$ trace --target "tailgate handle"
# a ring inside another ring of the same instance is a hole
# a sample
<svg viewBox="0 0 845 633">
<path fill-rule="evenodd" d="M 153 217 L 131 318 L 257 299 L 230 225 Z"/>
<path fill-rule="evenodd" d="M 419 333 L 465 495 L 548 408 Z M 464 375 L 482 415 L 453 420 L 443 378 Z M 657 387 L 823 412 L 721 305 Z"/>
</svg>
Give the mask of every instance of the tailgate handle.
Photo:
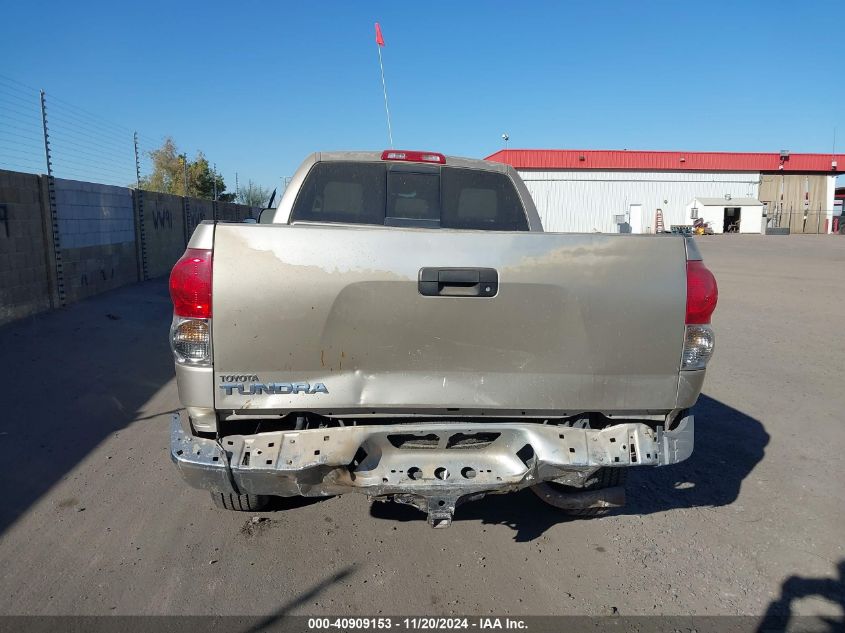
<svg viewBox="0 0 845 633">
<path fill-rule="evenodd" d="M 492 268 L 440 268 L 428 267 L 420 269 L 418 284 L 419 293 L 424 296 L 477 297 L 491 297 L 496 295 L 498 290 L 498 272 Z"/>
</svg>

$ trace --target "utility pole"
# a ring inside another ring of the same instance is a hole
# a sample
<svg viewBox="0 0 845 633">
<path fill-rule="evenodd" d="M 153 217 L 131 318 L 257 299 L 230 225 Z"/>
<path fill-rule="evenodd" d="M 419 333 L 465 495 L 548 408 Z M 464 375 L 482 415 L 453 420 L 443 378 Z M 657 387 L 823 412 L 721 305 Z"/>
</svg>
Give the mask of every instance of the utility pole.
<svg viewBox="0 0 845 633">
<path fill-rule="evenodd" d="M 238 200 L 239 196 L 239 187 L 238 172 L 235 172 L 236 199 L 236 201 Z"/>
</svg>

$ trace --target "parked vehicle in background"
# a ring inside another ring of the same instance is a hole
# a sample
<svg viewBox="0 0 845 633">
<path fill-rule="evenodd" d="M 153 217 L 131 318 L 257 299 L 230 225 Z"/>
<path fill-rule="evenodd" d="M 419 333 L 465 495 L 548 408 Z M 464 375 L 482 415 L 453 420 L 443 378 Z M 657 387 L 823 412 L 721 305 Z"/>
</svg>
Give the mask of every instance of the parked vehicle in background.
<svg viewBox="0 0 845 633">
<path fill-rule="evenodd" d="M 718 291 L 692 240 L 676 235 L 546 234 L 523 182 L 509 165 L 431 153 L 388 150 L 384 152 L 336 152 L 311 154 L 297 171 L 276 209 L 266 210 L 257 224 L 202 223 L 170 277 L 174 311 L 171 336 L 179 393 L 186 414 L 172 418 L 171 456 L 189 485 L 210 490 L 220 508 L 259 510 L 270 496 L 322 496 L 354 492 L 410 504 L 427 513 L 432 527 L 448 526 L 459 503 L 529 487 L 550 504 L 574 514 L 597 514 L 624 503 L 624 477 L 627 467 L 669 465 L 686 459 L 692 453 L 694 420 L 690 410 L 698 397 L 715 341 L 710 322 Z"/>
</svg>

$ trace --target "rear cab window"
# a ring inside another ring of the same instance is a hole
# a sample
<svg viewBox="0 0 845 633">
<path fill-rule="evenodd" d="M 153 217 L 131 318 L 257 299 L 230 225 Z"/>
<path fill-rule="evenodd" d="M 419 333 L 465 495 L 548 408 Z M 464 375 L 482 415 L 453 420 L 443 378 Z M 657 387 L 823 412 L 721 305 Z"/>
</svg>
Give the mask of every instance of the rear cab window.
<svg viewBox="0 0 845 633">
<path fill-rule="evenodd" d="M 497 172 L 456 167 L 384 162 L 338 162 L 318 162 L 311 169 L 303 184 L 292 209 L 291 222 L 302 221 L 498 231 L 529 231 L 528 223 L 524 208 L 512 181 L 507 175 Z"/>
</svg>

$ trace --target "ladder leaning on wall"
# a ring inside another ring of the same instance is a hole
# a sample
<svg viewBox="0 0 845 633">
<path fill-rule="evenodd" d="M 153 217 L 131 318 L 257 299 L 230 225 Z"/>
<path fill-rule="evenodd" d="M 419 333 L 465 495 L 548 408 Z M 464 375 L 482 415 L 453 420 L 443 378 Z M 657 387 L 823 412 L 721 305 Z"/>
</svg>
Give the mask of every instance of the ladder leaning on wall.
<svg viewBox="0 0 845 633">
<path fill-rule="evenodd" d="M 657 208 L 656 212 L 655 225 L 655 233 L 660 233 L 664 232 L 664 225 L 663 214 L 662 209 Z"/>
</svg>

